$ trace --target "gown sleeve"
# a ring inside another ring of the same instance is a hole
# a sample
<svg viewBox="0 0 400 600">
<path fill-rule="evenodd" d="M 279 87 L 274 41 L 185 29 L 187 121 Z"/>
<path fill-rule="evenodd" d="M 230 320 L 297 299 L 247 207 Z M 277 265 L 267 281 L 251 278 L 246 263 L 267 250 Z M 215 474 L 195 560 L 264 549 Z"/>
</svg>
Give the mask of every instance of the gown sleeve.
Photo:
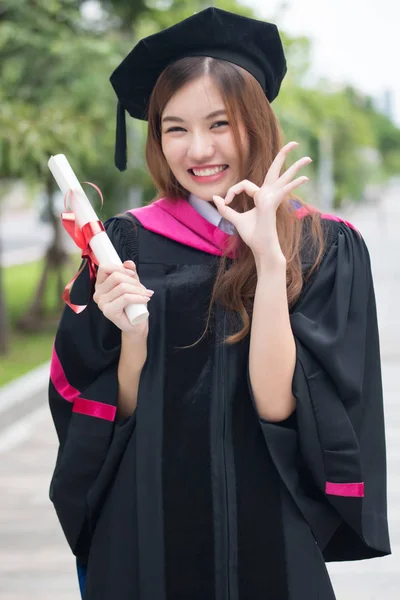
<svg viewBox="0 0 400 600">
<path fill-rule="evenodd" d="M 296 400 L 295 414 L 281 425 L 260 420 L 261 428 L 277 467 L 312 527 L 317 539 L 322 538 L 325 560 L 352 560 L 390 554 L 386 510 L 386 458 L 379 340 L 374 291 L 368 250 L 361 235 L 348 224 L 332 222 L 329 226 L 334 233 L 319 269 L 306 285 L 290 316 L 297 352 L 292 390 Z"/>
<path fill-rule="evenodd" d="M 95 514 L 102 496 L 135 425 L 135 414 L 120 424 L 115 422 L 118 389 L 117 370 L 120 352 L 120 330 L 102 314 L 93 300 L 90 300 L 85 310 L 77 315 L 68 306 L 64 309 L 56 335 L 51 362 L 49 389 L 49 404 L 59 442 L 59 446 L 56 463 L 50 486 L 50 496 L 67 540 L 74 554 L 84 562 L 88 551 Z M 133 222 L 129 217 L 113 218 L 106 225 L 106 231 L 122 260 L 137 260 L 138 250 L 137 233 Z M 71 297 L 73 303 L 86 304 L 90 291 L 89 270 L 85 268 L 74 284 Z"/>
</svg>

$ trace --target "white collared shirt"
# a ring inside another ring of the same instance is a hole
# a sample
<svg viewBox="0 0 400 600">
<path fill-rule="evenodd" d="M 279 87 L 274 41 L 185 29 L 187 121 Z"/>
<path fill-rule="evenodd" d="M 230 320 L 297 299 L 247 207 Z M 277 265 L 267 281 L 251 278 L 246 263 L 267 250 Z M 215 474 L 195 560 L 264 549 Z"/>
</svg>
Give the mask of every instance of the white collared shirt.
<svg viewBox="0 0 400 600">
<path fill-rule="evenodd" d="M 226 233 L 230 235 L 235 234 L 235 227 L 228 221 L 224 218 L 221 217 L 217 209 L 210 202 L 203 200 L 192 194 L 190 194 L 188 200 L 191 206 L 206 220 Z"/>
</svg>

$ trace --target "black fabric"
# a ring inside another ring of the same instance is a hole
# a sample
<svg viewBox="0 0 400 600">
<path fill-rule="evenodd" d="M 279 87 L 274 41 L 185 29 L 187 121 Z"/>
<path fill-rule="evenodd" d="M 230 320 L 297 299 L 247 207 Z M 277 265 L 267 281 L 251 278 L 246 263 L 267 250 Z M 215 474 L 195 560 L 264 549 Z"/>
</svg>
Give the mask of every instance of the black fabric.
<svg viewBox="0 0 400 600">
<path fill-rule="evenodd" d="M 201 265 L 191 265 L 178 268 L 172 267 L 168 269 L 171 284 L 167 293 L 168 317 L 165 324 L 167 342 L 165 346 L 165 399 L 163 413 L 164 430 L 162 451 L 165 464 L 171 466 L 163 471 L 163 490 L 164 510 L 169 517 L 164 524 L 167 597 L 183 600 L 189 597 L 194 600 L 214 599 L 214 543 L 210 445 L 210 404 L 208 400 L 212 394 L 210 376 L 212 370 L 213 338 L 209 335 L 194 347 L 184 350 L 184 346 L 196 342 L 201 336 L 205 325 L 204 320 L 208 303 L 208 293 L 213 271 Z M 199 307 L 197 318 L 193 318 L 192 305 Z M 186 284 L 183 290 L 179 282 L 184 280 Z M 199 297 L 199 288 L 205 291 Z"/>
<path fill-rule="evenodd" d="M 106 229 L 122 259 L 135 259 L 142 282 L 156 291 L 150 305 L 148 357 L 140 379 L 137 410 L 120 424 L 73 412 L 73 406 L 50 383 L 50 403 L 60 445 L 50 493 L 69 544 L 87 570 L 84 600 L 177 600 L 186 598 L 220 600 L 321 600 L 335 599 L 323 560 L 352 560 L 390 553 L 386 516 L 385 456 L 379 354 L 375 308 L 368 253 L 360 235 L 346 225 L 332 221 L 324 223 L 329 244 L 321 266 L 307 285 L 290 315 L 298 354 L 292 389 L 297 399 L 296 412 L 282 424 L 259 420 L 248 377 L 249 337 L 233 347 L 221 343 L 234 321 L 218 303 L 213 310 L 207 335 L 195 347 L 185 348 L 200 339 L 219 259 L 145 230 L 130 216 L 110 220 Z M 54 345 L 69 382 L 91 400 L 117 405 L 117 365 L 120 334 L 93 303 L 78 317 L 66 307 Z M 365 498 L 332 496 L 326 493 L 326 483 L 351 483 L 365 481 Z M 74 291 L 76 301 L 87 298 L 87 274 L 82 274 Z M 306 271 L 310 255 L 306 248 L 304 266 Z M 302 549 L 300 561 L 293 548 Z"/>
<path fill-rule="evenodd" d="M 109 79 L 118 98 L 115 164 L 121 170 L 126 169 L 126 129 L 124 109 L 134 118 L 146 120 L 149 100 L 158 78 L 164 69 L 170 64 L 184 57 L 195 56 L 207 56 L 227 61 L 242 67 L 253 75 L 261 85 L 270 103 L 276 98 L 287 69 L 283 48 L 276 25 L 225 11 L 211 6 L 174 25 L 139 41 L 133 49 L 114 71 Z"/>
<path fill-rule="evenodd" d="M 361 235 L 343 223 L 328 222 L 330 229 L 336 232 L 336 237 L 326 253 L 322 266 L 306 287 L 291 315 L 291 324 L 296 343 L 297 358 L 293 384 L 293 393 L 297 401 L 296 410 L 297 428 L 291 431 L 262 421 L 262 427 L 268 446 L 293 494 L 297 494 L 292 472 L 294 456 L 300 451 L 301 468 L 304 474 L 303 483 L 310 487 L 309 476 L 316 487 L 312 496 L 318 504 L 310 506 L 308 494 L 301 502 L 303 513 L 314 527 L 316 537 L 323 547 L 326 560 L 360 559 L 387 553 L 389 548 L 386 514 L 386 480 L 385 441 L 379 343 L 374 292 L 368 252 Z M 326 482 L 339 483 L 365 482 L 365 497 L 347 497 L 325 494 Z M 319 503 L 318 495 L 326 497 L 327 502 L 320 512 L 316 508 Z M 289 448 L 293 458 L 288 457 Z M 340 543 L 335 542 L 338 535 Z"/>
<path fill-rule="evenodd" d="M 98 477 L 99 471 L 107 456 L 114 433 L 114 424 L 106 420 L 98 419 L 98 427 L 92 428 L 92 417 L 72 412 L 72 405 L 61 397 L 50 380 L 49 389 L 49 402 L 60 444 L 55 468 L 50 487 L 50 496 L 55 505 L 57 513 L 69 543 L 75 554 L 84 560 L 88 552 L 91 530 L 88 494 Z M 117 368 L 120 350 L 120 331 L 105 317 L 92 300 L 85 311 L 77 316 L 66 306 L 59 325 L 54 348 L 69 383 L 80 392 L 81 397 L 116 407 L 118 390 L 117 375 Z M 72 303 L 85 304 L 89 295 L 90 285 L 88 270 L 85 269 L 75 283 L 71 293 Z M 121 219 L 118 235 L 124 240 L 124 230 L 132 239 L 132 220 Z M 125 254 L 125 244 L 121 244 L 120 254 L 123 259 L 136 259 L 136 254 Z M 127 246 L 129 250 L 136 250 L 135 242 L 130 242 Z M 108 230 L 112 236 L 113 224 L 109 223 Z"/>
<path fill-rule="evenodd" d="M 324 560 L 320 547 L 315 542 L 311 531 L 306 522 L 301 518 L 301 514 L 295 504 L 293 499 L 285 488 L 281 488 L 281 494 L 282 510 L 285 514 L 284 525 L 285 538 L 286 542 L 285 548 L 287 557 L 287 562 L 292 567 L 287 571 L 290 600 L 305 600 L 304 589 L 304 581 L 310 582 L 307 598 L 318 598 L 318 600 L 334 600 L 335 596 L 327 571 L 322 567 Z"/>
<path fill-rule="evenodd" d="M 103 463 L 98 477 L 88 493 L 88 511 L 92 525 L 89 548 L 86 556 L 79 557 L 81 562 L 87 565 L 88 559 L 97 568 L 88 568 L 87 573 L 84 598 L 102 599 L 139 598 L 139 528 L 137 495 L 135 491 L 137 487 L 136 446 L 136 415 L 134 415 L 122 425 L 116 425 L 107 457 Z M 130 596 L 126 596 L 128 589 Z"/>
<path fill-rule="evenodd" d="M 265 590 L 274 590 L 274 600 L 284 600 L 288 597 L 285 543 L 281 496 L 281 488 L 279 476 L 266 446 L 257 416 L 250 402 L 242 402 L 248 393 L 245 364 L 249 349 L 247 340 L 241 344 L 241 348 L 226 348 L 227 356 L 227 372 L 237 372 L 237 378 L 233 386 L 233 380 L 228 377 L 226 385 L 232 385 L 226 396 L 232 399 L 232 410 L 227 413 L 232 419 L 232 454 L 235 463 L 231 467 L 235 473 L 236 483 L 237 557 L 239 598 L 258 600 L 264 600 L 267 595 Z"/>
</svg>

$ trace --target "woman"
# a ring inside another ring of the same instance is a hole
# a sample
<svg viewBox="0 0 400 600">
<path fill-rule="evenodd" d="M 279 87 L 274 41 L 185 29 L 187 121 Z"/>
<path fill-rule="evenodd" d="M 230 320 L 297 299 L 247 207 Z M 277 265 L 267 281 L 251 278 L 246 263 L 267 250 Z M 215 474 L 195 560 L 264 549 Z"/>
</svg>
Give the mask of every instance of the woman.
<svg viewBox="0 0 400 600">
<path fill-rule="evenodd" d="M 149 206 L 110 220 L 106 228 L 125 265 L 99 267 L 93 299 L 81 314 L 65 310 L 55 341 L 49 399 L 61 446 L 50 490 L 63 530 L 78 560 L 85 600 L 266 600 L 331 600 L 334 596 L 324 561 L 362 559 L 390 553 L 386 517 L 385 449 L 378 337 L 373 287 L 367 249 L 359 233 L 349 224 L 292 200 L 292 192 L 308 179 L 300 172 L 311 160 L 306 156 L 284 172 L 283 163 L 296 144 L 281 145 L 278 123 L 270 107 L 287 69 L 276 26 L 210 8 L 138 44 L 110 78 L 119 98 L 116 164 L 122 170 L 126 163 L 124 111 L 149 121 L 146 159 L 161 198 Z M 129 303 L 148 303 L 149 322 L 133 327 L 122 310 Z M 74 301 L 83 302 L 88 293 L 88 275 L 85 271 L 74 286 Z"/>
</svg>

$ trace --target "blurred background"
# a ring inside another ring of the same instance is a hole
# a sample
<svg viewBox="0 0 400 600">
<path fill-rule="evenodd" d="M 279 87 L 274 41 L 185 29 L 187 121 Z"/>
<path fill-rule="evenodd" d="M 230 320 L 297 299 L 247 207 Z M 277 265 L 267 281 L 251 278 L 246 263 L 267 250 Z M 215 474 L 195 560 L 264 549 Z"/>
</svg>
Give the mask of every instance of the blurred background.
<svg viewBox="0 0 400 600">
<path fill-rule="evenodd" d="M 327 212 L 333 212 L 351 220 L 364 236 L 370 249 L 378 303 L 385 391 L 389 477 L 389 499 L 393 553 L 392 557 L 368 562 L 329 566 L 338 600 L 395 599 L 400 581 L 400 491 L 399 458 L 400 410 L 397 405 L 398 392 L 400 318 L 397 302 L 400 292 L 400 267 L 397 259 L 400 179 L 400 79 L 396 66 L 400 6 L 391 0 L 287 0 L 255 0 L 208 2 L 196 0 L 0 0 L 0 455 L 0 594 L 1 600 L 79 599 L 72 557 L 62 536 L 48 498 L 49 479 L 55 461 L 56 443 L 46 404 L 48 366 L 55 330 L 62 306 L 61 293 L 80 262 L 76 249 L 59 224 L 64 202 L 46 165 L 51 154 L 65 153 L 80 180 L 95 182 L 102 190 L 105 201 L 101 211 L 97 194 L 85 186 L 101 219 L 151 200 L 155 192 L 142 158 L 147 125 L 128 120 L 129 167 L 121 174 L 113 165 L 116 99 L 107 78 L 138 40 L 211 5 L 276 23 L 282 33 L 289 70 L 274 106 L 287 141 L 299 141 L 298 155 L 311 155 L 311 180 L 302 190 L 300 197 Z"/>
</svg>

